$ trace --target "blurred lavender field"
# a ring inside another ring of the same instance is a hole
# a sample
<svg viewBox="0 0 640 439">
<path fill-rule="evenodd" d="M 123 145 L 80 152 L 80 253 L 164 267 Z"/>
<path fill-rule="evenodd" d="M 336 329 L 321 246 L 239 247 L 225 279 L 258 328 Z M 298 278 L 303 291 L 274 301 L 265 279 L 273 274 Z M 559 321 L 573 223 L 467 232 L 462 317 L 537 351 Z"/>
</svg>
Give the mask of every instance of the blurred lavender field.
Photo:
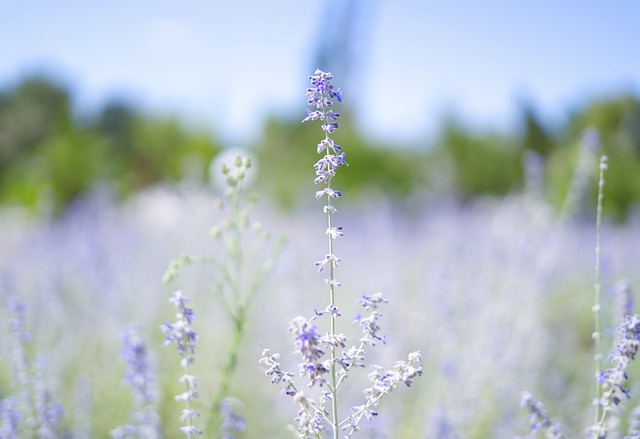
<svg viewBox="0 0 640 439">
<path fill-rule="evenodd" d="M 190 2 L 189 7 L 140 2 L 106 7 L 54 4 L 33 8 L 12 0 L 0 0 L 0 41 L 8 42 L 0 57 L 0 438 L 174 438 L 199 435 L 224 439 L 333 437 L 393 438 L 466 439 L 539 437 L 585 437 L 603 439 L 640 439 L 640 374 L 633 360 L 640 346 L 640 319 L 629 306 L 640 285 L 640 89 L 638 78 L 636 4 L 561 6 L 556 2 L 487 6 L 348 0 L 341 2 Z M 315 68 L 303 96 L 302 79 Z M 322 158 L 312 168 L 314 144 Z M 237 151 L 250 152 L 251 161 L 235 157 Z M 553 434 L 557 421 L 567 436 Z"/>
<path fill-rule="evenodd" d="M 518 406 L 521 392 L 528 389 L 544 402 L 552 417 L 565 423 L 565 431 L 580 436 L 590 421 L 593 380 L 592 314 L 595 220 L 562 218 L 532 192 L 517 196 L 481 199 L 463 206 L 454 202 L 417 200 L 409 210 L 371 199 L 341 210 L 342 224 L 349 234 L 340 243 L 342 288 L 337 300 L 346 322 L 356 315 L 359 294 L 382 291 L 389 300 L 381 324 L 383 333 L 389 334 L 389 345 L 378 349 L 377 364 L 389 364 L 409 350 L 421 350 L 425 373 L 410 392 L 401 389 L 386 400 L 384 413 L 365 426 L 367 438 L 474 438 L 527 436 L 527 414 Z M 16 295 L 26 306 L 26 328 L 31 335 L 28 354 L 45 359 L 47 374 L 65 411 L 62 422 L 71 437 L 106 437 L 110 430 L 126 423 L 132 399 L 123 379 L 119 332 L 128 323 L 139 323 L 152 355 L 159 384 L 159 412 L 165 438 L 178 437 L 179 409 L 173 397 L 178 391 L 176 354 L 164 347 L 159 325 L 174 315 L 166 299 L 176 288 L 186 291 L 199 318 L 193 325 L 200 335 L 194 372 L 200 379 L 200 402 L 206 405 L 216 390 L 221 353 L 228 341 L 226 315 L 217 307 L 209 287 L 213 276 L 206 267 L 188 268 L 174 284 L 164 285 L 160 280 L 170 261 L 179 254 L 214 255 L 219 249 L 208 230 L 221 219 L 214 208 L 214 192 L 185 186 L 178 189 L 152 188 L 118 204 L 102 194 L 76 204 L 57 221 L 41 220 L 9 208 L 0 209 L 0 270 L 3 304 Z M 248 335 L 240 355 L 232 396 L 243 402 L 240 411 L 247 421 L 246 431 L 237 437 L 289 437 L 286 429 L 297 409 L 274 390 L 257 364 L 263 345 L 287 355 L 292 349 L 287 328 L 290 317 L 324 306 L 325 293 L 313 264 L 326 239 L 322 232 L 326 218 L 317 209 L 283 212 L 260 200 L 252 216 L 276 237 L 284 234 L 288 242 L 249 314 Z M 605 225 L 603 232 L 603 293 L 605 352 L 609 347 L 619 315 L 617 310 L 619 282 L 640 284 L 640 218 L 636 214 L 624 225 Z M 2 305 L 1 349 L 4 360 L 13 356 L 7 331 L 8 309 Z M 8 361 L 0 361 L 0 397 L 11 390 Z M 349 402 L 356 403 L 361 386 L 354 380 Z"/>
</svg>

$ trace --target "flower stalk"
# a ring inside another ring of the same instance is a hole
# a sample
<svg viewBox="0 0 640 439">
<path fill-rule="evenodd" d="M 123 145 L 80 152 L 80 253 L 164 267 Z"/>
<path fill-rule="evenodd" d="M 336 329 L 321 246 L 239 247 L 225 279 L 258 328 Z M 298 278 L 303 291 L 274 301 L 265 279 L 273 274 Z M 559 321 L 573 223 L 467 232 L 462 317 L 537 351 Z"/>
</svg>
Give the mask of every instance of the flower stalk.
<svg viewBox="0 0 640 439">
<path fill-rule="evenodd" d="M 340 152 L 341 148 L 330 137 L 338 127 L 337 121 L 340 115 L 332 110 L 334 98 L 342 102 L 341 90 L 334 91 L 331 81 L 333 77 L 331 74 L 316 70 L 315 74 L 309 78 L 314 88 L 307 88 L 307 103 L 311 106 L 315 106 L 315 111 L 307 110 L 307 116 L 302 122 L 319 119 L 323 122 L 322 127 L 326 137 L 318 145 L 317 152 L 325 154 L 314 166 L 316 173 L 315 184 L 325 184 L 324 190 L 316 192 L 316 198 L 325 197 L 326 203 L 323 209 L 327 216 L 328 256 L 330 261 L 328 269 L 328 277 L 325 281 L 329 287 L 329 307 L 336 308 L 335 288 L 341 285 L 335 278 L 335 268 L 339 259 L 335 256 L 333 241 L 343 235 L 342 227 L 333 227 L 333 214 L 337 211 L 331 200 L 338 198 L 342 195 L 340 191 L 334 190 L 331 183 L 338 167 L 348 164 L 344 161 L 345 152 Z M 338 439 L 338 408 L 337 387 L 338 381 L 336 365 L 336 346 L 331 343 L 329 356 L 330 372 L 330 382 L 328 386 L 331 393 L 331 421 L 334 439 Z M 338 313 L 330 312 L 330 337 L 334 337 L 336 333 L 336 320 Z"/>
<path fill-rule="evenodd" d="M 601 290 L 601 241 L 602 213 L 604 194 L 604 173 L 607 168 L 608 157 L 604 155 L 600 159 L 596 220 L 595 268 L 594 291 L 594 295 L 595 303 L 593 307 L 595 331 L 593 335 L 595 346 L 595 375 L 596 379 L 595 400 L 595 410 L 594 425 L 599 425 L 598 429 L 601 428 L 602 407 L 600 403 L 602 396 L 602 388 L 600 378 L 603 372 L 602 367 L 601 326 L 601 306 L 600 302 Z M 599 437 L 599 433 L 596 437 Z"/>
<path fill-rule="evenodd" d="M 347 336 L 337 332 L 337 319 L 341 314 L 337 306 L 336 293 L 341 284 L 336 278 L 335 273 L 340 258 L 334 253 L 334 241 L 344 235 L 343 227 L 334 225 L 334 214 L 338 211 L 332 203 L 343 194 L 331 185 L 337 169 L 348 164 L 344 160 L 345 154 L 331 137 L 338 127 L 339 113 L 333 112 L 333 100 L 343 101 L 341 91 L 333 89 L 331 73 L 316 70 L 315 74 L 309 77 L 312 87 L 306 90 L 307 103 L 316 109 L 309 109 L 303 122 L 321 120 L 325 138 L 317 145 L 317 153 L 323 155 L 314 166 L 316 176 L 314 183 L 324 185 L 323 189 L 316 191 L 315 199 L 325 199 L 323 211 L 327 216 L 328 253 L 315 263 L 318 271 L 328 273 L 324 281 L 329 290 L 329 304 L 321 311 L 316 310 L 311 318 L 299 316 L 290 321 L 289 330 L 292 334 L 295 347 L 294 353 L 301 361 L 298 365 L 299 376 L 308 379 L 307 388 L 314 389 L 317 397 L 313 398 L 305 394 L 302 388 L 294 382 L 294 374 L 281 369 L 279 354 L 272 354 L 269 349 L 264 349 L 260 361 L 267 369 L 265 374 L 270 377 L 271 383 L 284 385 L 282 392 L 290 397 L 299 410 L 296 417 L 298 438 L 323 438 L 326 431 L 334 439 L 339 439 L 341 430 L 347 439 L 356 432 L 362 419 L 371 420 L 381 398 L 393 391 L 401 382 L 409 387 L 415 378 L 423 373 L 419 351 L 410 353 L 407 361 L 397 361 L 392 369 L 384 371 L 381 366 L 373 366 L 373 372 L 368 376 L 373 386 L 363 390 L 364 403 L 351 409 L 348 415 L 340 417 L 338 402 L 338 390 L 352 368 L 365 368 L 365 348 L 375 346 L 378 341 L 385 342 L 385 337 L 379 335 L 378 321 L 382 314 L 378 310 L 379 305 L 387 302 L 380 293 L 369 295 L 362 294 L 359 302 L 367 312 L 366 317 L 358 314 L 354 320 L 361 328 L 363 334 L 358 345 L 347 348 Z M 322 334 L 314 322 L 321 318 L 329 318 L 329 331 Z"/>
<path fill-rule="evenodd" d="M 198 336 L 191 326 L 195 318 L 195 315 L 192 309 L 186 306 L 190 299 L 183 295 L 182 291 L 178 291 L 173 294 L 169 300 L 178 310 L 176 317 L 176 321 L 172 323 L 167 322 L 162 325 L 161 329 L 166 338 L 165 345 L 175 344 L 182 358 L 180 363 L 184 370 L 184 374 L 178 379 L 185 387 L 185 391 L 175 396 L 176 401 L 185 402 L 185 406 L 179 419 L 185 424 L 179 429 L 189 438 L 203 434 L 202 430 L 196 427 L 194 421 L 201 415 L 193 409 L 193 400 L 199 397 L 196 387 L 197 378 L 190 373 L 190 366 L 194 361 L 195 347 Z"/>
</svg>

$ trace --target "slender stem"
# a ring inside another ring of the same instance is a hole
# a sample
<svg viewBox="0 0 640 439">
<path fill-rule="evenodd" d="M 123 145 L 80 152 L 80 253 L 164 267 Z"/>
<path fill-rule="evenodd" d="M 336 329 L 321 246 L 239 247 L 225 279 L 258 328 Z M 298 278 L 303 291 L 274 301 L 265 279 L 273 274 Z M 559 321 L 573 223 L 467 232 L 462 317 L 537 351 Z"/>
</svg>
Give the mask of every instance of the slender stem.
<svg viewBox="0 0 640 439">
<path fill-rule="evenodd" d="M 336 375 L 335 353 L 335 346 L 332 345 L 330 352 L 331 376 L 332 400 L 332 419 L 333 435 L 334 439 L 338 439 L 338 415 Z M 332 337 L 336 334 L 336 317 L 333 311 L 335 304 L 334 270 L 335 262 L 331 262 L 329 269 L 329 279 L 331 312 L 330 313 L 330 333 Z M 332 216 L 331 209 L 327 209 L 328 226 L 328 230 L 332 230 Z M 329 233 L 329 254 L 333 255 L 333 238 Z M 327 195 L 327 205 L 331 207 L 331 197 Z M 330 183 L 326 186 L 330 188 Z"/>
<path fill-rule="evenodd" d="M 245 292 L 242 285 L 244 264 L 243 243 L 242 206 L 243 180 L 235 175 L 236 185 L 232 187 L 232 192 L 229 198 L 230 204 L 229 222 L 230 240 L 226 245 L 226 253 L 231 261 L 230 267 L 222 266 L 223 281 L 219 284 L 218 293 L 218 298 L 233 325 L 232 339 L 224 357 L 220 381 L 218 388 L 213 399 L 207 424 L 207 430 L 209 434 L 218 435 L 222 423 L 220 405 L 229 395 L 233 378 L 235 373 L 240 349 L 244 337 L 247 308 L 245 304 Z M 236 174 L 239 168 L 234 167 Z"/>
<path fill-rule="evenodd" d="M 185 364 L 186 375 L 190 377 L 190 360 L 191 356 L 189 355 Z M 187 397 L 186 402 L 187 409 L 191 414 L 192 408 L 192 397 Z M 187 427 L 193 427 L 193 421 L 191 416 L 187 416 Z M 186 383 L 187 391 L 189 392 L 193 391 L 190 381 L 186 379 Z M 188 437 L 192 437 L 192 431 L 188 429 Z"/>
<path fill-rule="evenodd" d="M 318 146 L 318 153 L 325 151 L 324 157 L 315 165 L 317 177 L 315 183 L 325 182 L 326 204 L 324 210 L 327 215 L 328 227 L 326 233 L 329 241 L 328 256 L 320 270 L 328 263 L 329 279 L 325 279 L 329 286 L 330 302 L 328 309 L 330 321 L 330 382 L 325 383 L 330 393 L 331 403 L 331 423 L 334 439 L 339 439 L 339 426 L 337 392 L 338 375 L 336 364 L 336 347 L 333 342 L 336 335 L 336 319 L 338 315 L 336 310 L 335 289 L 339 284 L 334 278 L 335 267 L 338 259 L 333 253 L 333 240 L 342 233 L 337 229 L 333 229 L 332 216 L 335 210 L 332 206 L 331 198 L 338 198 L 341 194 L 331 188 L 331 182 L 335 174 L 335 169 L 343 164 L 343 154 L 337 155 L 340 147 L 334 144 L 330 136 L 338 126 L 336 121 L 339 116 L 330 109 L 334 97 L 341 101 L 340 92 L 334 93 L 330 84 L 331 74 L 316 70 L 316 76 L 309 77 L 316 89 L 308 89 L 307 96 L 309 105 L 314 105 L 319 111 L 307 111 L 308 117 L 303 121 L 320 119 L 323 123 L 322 127 L 326 137 Z"/>
<path fill-rule="evenodd" d="M 229 395 L 234 374 L 237 366 L 240 348 L 245 334 L 246 308 L 240 307 L 237 311 L 236 315 L 232 316 L 233 324 L 234 325 L 231 342 L 224 357 L 225 361 L 222 371 L 220 382 L 211 407 L 211 414 L 208 421 L 207 427 L 207 431 L 213 434 L 217 434 L 220 430 L 222 424 L 222 420 L 220 414 L 220 407 L 222 403 Z"/>
<path fill-rule="evenodd" d="M 595 328 L 594 336 L 595 346 L 595 358 L 596 368 L 595 372 L 596 380 L 596 399 L 595 422 L 598 426 L 598 431 L 596 437 L 599 437 L 600 431 L 604 421 L 605 414 L 601 414 L 600 400 L 602 396 L 602 387 L 599 379 L 602 372 L 601 328 L 601 307 L 600 303 L 601 287 L 601 239 L 602 217 L 602 209 L 604 194 L 604 172 L 607 167 L 607 157 L 602 155 L 600 167 L 597 204 L 596 227 L 595 267 L 594 293 L 595 297 L 595 303 L 593 308 Z"/>
</svg>

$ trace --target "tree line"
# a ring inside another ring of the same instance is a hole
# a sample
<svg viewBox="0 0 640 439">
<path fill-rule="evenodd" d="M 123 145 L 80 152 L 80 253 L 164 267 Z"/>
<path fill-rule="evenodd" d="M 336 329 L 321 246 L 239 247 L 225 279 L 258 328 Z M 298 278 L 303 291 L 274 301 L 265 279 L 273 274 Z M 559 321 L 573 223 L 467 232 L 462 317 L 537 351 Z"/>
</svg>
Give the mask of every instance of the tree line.
<svg viewBox="0 0 640 439">
<path fill-rule="evenodd" d="M 502 195 L 527 189 L 536 183 L 539 194 L 559 209 L 563 209 L 578 176 L 591 182 L 597 168 L 597 155 L 609 155 L 610 170 L 607 175 L 605 213 L 618 221 L 624 221 L 640 200 L 640 100 L 634 94 L 627 93 L 595 100 L 570 111 L 566 120 L 553 126 L 544 123 L 531 106 L 523 106 L 519 112 L 519 125 L 504 133 L 472 128 L 453 117 L 443 119 L 434 138 L 409 147 L 379 142 L 366 137 L 357 127 L 347 107 L 335 140 L 346 148 L 347 160 L 359 163 L 342 174 L 337 184 L 354 196 L 374 193 L 399 203 L 423 193 L 453 196 L 464 202 L 480 196 Z M 72 94 L 65 86 L 46 76 L 32 76 L 0 91 L 0 204 L 19 204 L 37 212 L 48 205 L 48 211 L 59 214 L 76 199 L 89 195 L 98 187 L 105 187 L 120 198 L 151 185 L 187 180 L 205 185 L 211 177 L 209 164 L 225 147 L 212 132 L 187 126 L 176 117 L 148 114 L 123 100 L 108 101 L 95 111 L 81 113 L 74 107 Z M 309 180 L 309 171 L 314 162 L 313 146 L 318 142 L 317 133 L 293 118 L 269 118 L 264 122 L 262 135 L 251 146 L 258 161 L 260 193 L 287 207 L 298 202 L 300 190 L 313 189 L 299 183 Z M 594 205 L 594 184 L 584 184 L 586 205 Z M 581 162 L 594 165 L 581 169 Z"/>
</svg>

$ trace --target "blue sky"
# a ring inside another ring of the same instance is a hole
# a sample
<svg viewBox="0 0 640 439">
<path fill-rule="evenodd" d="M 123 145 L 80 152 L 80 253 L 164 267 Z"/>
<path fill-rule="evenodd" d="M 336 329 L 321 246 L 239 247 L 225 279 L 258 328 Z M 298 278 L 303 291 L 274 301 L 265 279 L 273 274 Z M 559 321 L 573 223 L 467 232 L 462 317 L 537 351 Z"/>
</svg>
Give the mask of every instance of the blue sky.
<svg viewBox="0 0 640 439">
<path fill-rule="evenodd" d="M 346 0 L 204 1 L 175 2 L 142 0 L 64 1 L 0 0 L 0 85 L 12 84 L 26 73 L 45 70 L 56 73 L 71 87 L 80 106 L 95 107 L 111 96 L 125 96 L 153 112 L 176 114 L 191 122 L 219 133 L 232 146 L 240 146 L 258 135 L 264 116 L 271 114 L 303 114 L 306 77 L 314 70 L 314 48 L 335 16 L 329 8 L 336 8 Z M 532 102 L 550 121 L 559 120 L 570 107 L 598 96 L 627 91 L 640 92 L 640 25 L 640 1 L 624 0 L 613 2 L 568 0 L 525 2 L 503 1 L 482 2 L 464 1 L 360 0 L 356 65 L 351 90 L 344 89 L 345 97 L 353 106 L 361 126 L 371 137 L 389 141 L 410 142 L 432 133 L 445 112 L 455 112 L 477 126 L 501 128 L 511 127 L 520 101 Z"/>
</svg>

